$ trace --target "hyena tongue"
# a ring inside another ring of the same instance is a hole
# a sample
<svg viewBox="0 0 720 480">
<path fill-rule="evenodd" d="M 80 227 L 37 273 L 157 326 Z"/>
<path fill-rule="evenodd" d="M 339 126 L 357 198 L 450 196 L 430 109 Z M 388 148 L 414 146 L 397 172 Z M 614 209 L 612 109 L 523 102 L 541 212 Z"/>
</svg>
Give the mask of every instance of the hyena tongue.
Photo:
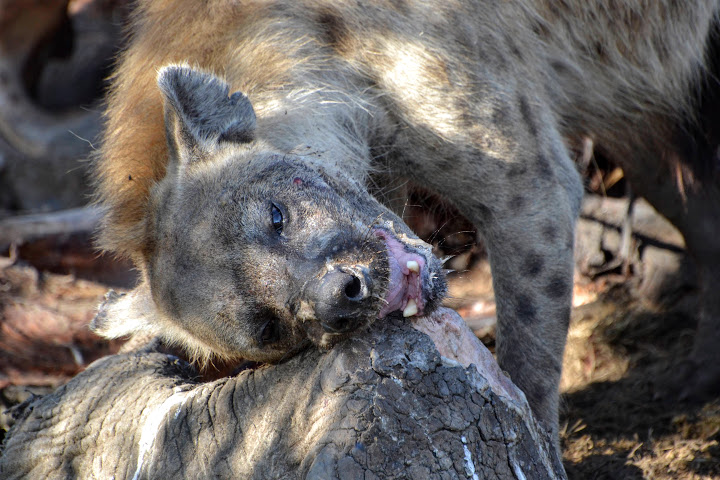
<svg viewBox="0 0 720 480">
<path fill-rule="evenodd" d="M 422 314 L 425 306 L 425 301 L 423 297 L 422 274 L 426 262 L 422 255 L 407 251 L 403 244 L 386 231 L 378 229 L 374 234 L 384 240 L 387 249 L 390 274 L 388 284 L 388 289 L 385 299 L 386 303 L 379 313 L 377 318 L 382 318 L 394 311 L 402 310 L 404 318 Z"/>
</svg>

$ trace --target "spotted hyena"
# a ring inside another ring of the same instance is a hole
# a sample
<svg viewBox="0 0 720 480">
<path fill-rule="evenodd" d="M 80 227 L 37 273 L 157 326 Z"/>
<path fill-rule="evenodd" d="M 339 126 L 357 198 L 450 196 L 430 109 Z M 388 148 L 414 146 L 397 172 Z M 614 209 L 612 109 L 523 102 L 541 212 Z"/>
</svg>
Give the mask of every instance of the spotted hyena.
<svg viewBox="0 0 720 480">
<path fill-rule="evenodd" d="M 663 153 L 672 150 L 677 121 L 693 104 L 689 92 L 703 73 L 705 42 L 718 6 L 715 1 L 627 1 L 469 0 L 443 2 L 309 0 L 184 2 L 140 1 L 133 16 L 128 46 L 119 59 L 108 103 L 106 133 L 96 166 L 99 201 L 108 209 L 100 237 L 103 248 L 132 258 L 142 274 L 142 283 L 96 321 L 97 330 L 109 336 L 148 331 L 185 346 L 199 358 L 215 355 L 273 361 L 308 341 L 327 347 L 360 326 L 398 311 L 407 316 L 430 314 L 445 293 L 442 266 L 390 208 L 381 204 L 383 193 L 411 181 L 455 206 L 482 232 L 491 264 L 498 311 L 497 354 L 501 366 L 524 391 L 535 413 L 548 428 L 557 431 L 558 385 L 571 306 L 574 226 L 583 190 L 571 153 L 586 137 L 623 164 L 630 180 L 681 228 L 687 225 L 685 211 L 702 201 L 703 189 L 717 193 L 717 185 L 678 192 Z M 704 233 L 685 228 L 689 246 L 702 245 L 701 235 L 720 237 L 720 220 L 703 224 Z M 717 246 L 705 251 L 720 265 Z"/>
</svg>

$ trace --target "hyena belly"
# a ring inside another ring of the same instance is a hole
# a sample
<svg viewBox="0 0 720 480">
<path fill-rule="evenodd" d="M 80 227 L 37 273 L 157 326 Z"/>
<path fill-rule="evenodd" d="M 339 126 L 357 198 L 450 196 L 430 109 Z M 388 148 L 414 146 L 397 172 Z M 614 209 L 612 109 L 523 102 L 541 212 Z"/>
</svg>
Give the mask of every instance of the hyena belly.
<svg viewBox="0 0 720 480">
<path fill-rule="evenodd" d="M 631 116 L 622 114 L 628 105 L 615 105 L 611 72 L 594 84 L 581 71 L 588 54 L 572 50 L 572 32 L 552 21 L 575 22 L 585 2 L 575 2 L 564 13 L 541 2 L 466 1 L 449 4 L 420 2 L 223 2 L 189 8 L 178 2 L 156 1 L 138 4 L 130 44 L 119 60 L 108 105 L 108 123 L 97 165 L 99 199 L 109 211 L 100 236 L 104 248 L 133 257 L 144 281 L 96 321 L 96 329 L 110 337 L 148 331 L 185 346 L 201 359 L 215 355 L 273 361 L 310 342 L 325 348 L 376 319 L 392 314 L 427 315 L 437 307 L 445 291 L 440 264 L 397 216 L 368 193 L 368 177 L 408 178 L 455 205 L 482 231 L 489 253 L 498 307 L 498 361 L 526 394 L 536 415 L 550 429 L 557 432 L 557 392 L 571 304 L 574 226 L 583 188 L 565 145 L 586 132 L 583 121 L 604 133 L 627 130 Z M 610 125 L 584 117 L 584 112 L 601 112 Z M 631 1 L 616 8 L 618 16 L 635 9 Z M 561 46 L 571 49 L 558 61 Z M 650 97 L 631 106 L 654 103 Z"/>
</svg>

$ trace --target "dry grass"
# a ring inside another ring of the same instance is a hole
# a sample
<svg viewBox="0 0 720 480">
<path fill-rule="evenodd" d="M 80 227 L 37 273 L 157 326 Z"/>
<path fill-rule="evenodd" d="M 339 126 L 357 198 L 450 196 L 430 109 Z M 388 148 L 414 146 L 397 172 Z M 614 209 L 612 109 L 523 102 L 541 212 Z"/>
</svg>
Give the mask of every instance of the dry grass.
<svg viewBox="0 0 720 480">
<path fill-rule="evenodd" d="M 718 446 L 720 427 L 720 400 L 702 405 L 673 401 L 672 386 L 678 379 L 673 376 L 680 361 L 689 351 L 693 336 L 692 320 L 676 313 L 653 311 L 629 299 L 623 288 L 617 288 L 601 296 L 598 301 L 576 309 L 572 322 L 565 362 L 563 431 L 561 437 L 564 449 L 564 458 L 569 477 L 579 479 L 701 479 L 720 478 L 720 450 Z"/>
</svg>

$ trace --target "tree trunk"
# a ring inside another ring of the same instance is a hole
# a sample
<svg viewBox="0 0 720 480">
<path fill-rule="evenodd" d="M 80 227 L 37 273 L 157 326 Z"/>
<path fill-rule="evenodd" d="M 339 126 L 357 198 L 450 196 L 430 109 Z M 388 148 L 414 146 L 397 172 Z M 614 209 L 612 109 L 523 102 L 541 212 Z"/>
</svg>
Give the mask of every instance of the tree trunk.
<svg viewBox="0 0 720 480">
<path fill-rule="evenodd" d="M 8 434 L 0 462 L 0 478 L 307 478 L 511 478 L 526 479 L 566 478 L 553 443 L 536 425 L 522 393 L 502 375 L 489 352 L 473 343 L 474 338 L 454 314 L 445 313 L 420 328 L 439 338 L 440 350 L 451 357 L 462 348 L 462 354 L 456 361 L 440 355 L 430 338 L 399 319 L 383 321 L 325 353 L 311 348 L 281 364 L 266 366 L 208 383 L 195 382 L 196 374 L 183 360 L 156 352 L 112 356 L 99 360 L 58 391 L 17 408 L 18 420 Z"/>
</svg>

